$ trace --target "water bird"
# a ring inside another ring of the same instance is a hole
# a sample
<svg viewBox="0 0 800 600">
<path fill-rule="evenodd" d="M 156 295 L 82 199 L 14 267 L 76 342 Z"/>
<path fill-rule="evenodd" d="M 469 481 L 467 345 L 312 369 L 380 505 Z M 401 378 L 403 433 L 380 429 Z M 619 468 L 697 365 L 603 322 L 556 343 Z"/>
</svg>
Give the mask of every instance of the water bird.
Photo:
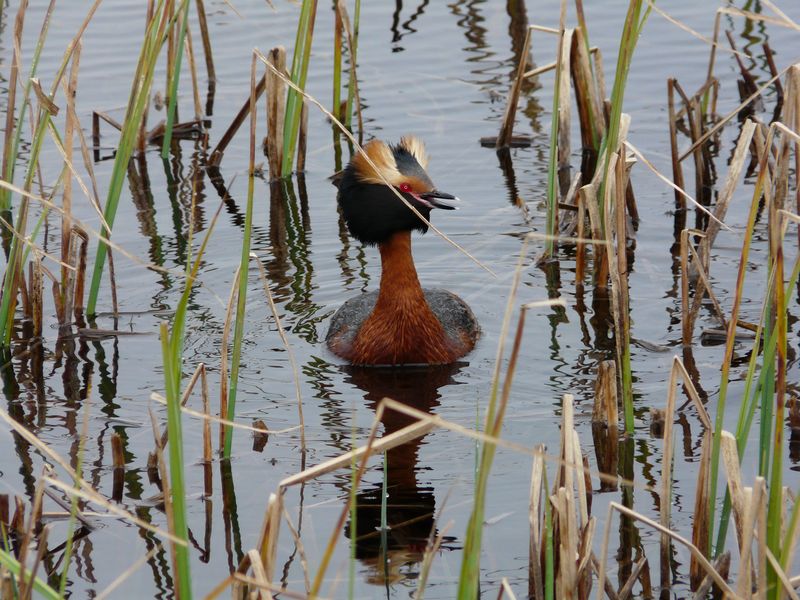
<svg viewBox="0 0 800 600">
<path fill-rule="evenodd" d="M 459 200 L 453 195 L 437 190 L 426 171 L 428 159 L 423 143 L 417 137 L 405 136 L 394 146 L 379 140 L 371 140 L 333 180 L 338 187 L 337 200 L 350 233 L 358 241 L 369 246 L 378 245 L 381 258 L 381 276 L 379 289 L 347 300 L 333 316 L 326 338 L 328 348 L 336 355 L 356 365 L 408 365 L 452 363 L 472 350 L 480 334 L 479 324 L 469 306 L 456 295 L 446 290 L 421 288 L 411 251 L 411 231 L 427 232 L 427 226 L 395 193 L 395 190 L 427 220 L 434 208 L 449 210 L 457 208 Z"/>
</svg>

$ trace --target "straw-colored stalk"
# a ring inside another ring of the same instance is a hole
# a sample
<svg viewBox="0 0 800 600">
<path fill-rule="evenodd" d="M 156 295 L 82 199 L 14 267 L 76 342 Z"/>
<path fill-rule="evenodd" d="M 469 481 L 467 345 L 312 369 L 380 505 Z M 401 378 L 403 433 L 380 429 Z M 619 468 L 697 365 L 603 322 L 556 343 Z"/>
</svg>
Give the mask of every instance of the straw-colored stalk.
<svg viewBox="0 0 800 600">
<path fill-rule="evenodd" d="M 283 145 L 286 91 L 286 86 L 282 78 L 276 75 L 274 71 L 269 71 L 266 75 L 267 129 L 267 153 L 269 168 L 269 175 L 271 180 L 279 178 L 281 174 L 281 167 L 283 160 Z M 284 47 L 280 46 L 271 49 L 268 55 L 269 61 L 277 71 L 284 72 L 286 68 L 286 52 Z"/>
<path fill-rule="evenodd" d="M 504 115 L 499 134 L 496 139 L 496 148 L 501 148 L 508 147 L 512 138 L 518 102 L 525 74 L 531 39 L 532 32 L 533 28 L 529 26 L 527 30 L 523 48 L 520 54 L 520 61 L 509 93 Z"/>
<path fill-rule="evenodd" d="M 292 370 L 295 388 L 298 410 L 298 417 L 300 425 L 300 432 L 301 450 L 304 457 L 306 452 L 305 425 L 301 389 L 301 382 L 300 375 L 292 349 L 285 332 L 269 286 L 269 283 L 266 271 L 263 265 L 256 255 L 251 254 L 251 259 L 255 260 L 258 267 L 266 298 L 275 322 L 279 335 L 286 350 Z"/>
<path fill-rule="evenodd" d="M 346 7 L 345 0 L 339 0 L 336 4 L 335 8 L 343 25 L 350 59 L 348 94 L 344 118 L 346 127 L 352 131 L 352 116 L 354 103 L 356 109 L 357 121 L 359 129 L 359 144 L 363 144 L 363 122 L 356 63 L 357 49 L 358 23 L 360 8 L 360 0 L 356 0 L 355 26 L 352 28 Z"/>
<path fill-rule="evenodd" d="M 592 68 L 587 36 L 583 24 L 574 30 L 570 65 L 572 81 L 574 85 L 580 125 L 583 150 L 590 149 L 596 153 L 599 149 L 601 139 L 605 131 L 605 121 L 603 115 L 602 102 Z"/>
<path fill-rule="evenodd" d="M 359 128 L 359 141 L 363 133 L 363 125 L 361 115 L 361 103 L 358 94 L 357 69 L 357 56 L 360 21 L 361 0 L 355 0 L 354 5 L 354 13 L 353 26 L 351 31 L 346 15 L 346 11 L 341 11 L 344 16 L 343 23 L 348 36 L 349 65 L 348 82 L 348 92 L 345 110 L 345 124 L 348 129 L 352 130 L 352 121 L 353 107 L 355 103 L 358 118 Z M 346 6 L 341 2 L 343 8 Z M 337 2 L 337 6 L 341 3 Z"/>
</svg>

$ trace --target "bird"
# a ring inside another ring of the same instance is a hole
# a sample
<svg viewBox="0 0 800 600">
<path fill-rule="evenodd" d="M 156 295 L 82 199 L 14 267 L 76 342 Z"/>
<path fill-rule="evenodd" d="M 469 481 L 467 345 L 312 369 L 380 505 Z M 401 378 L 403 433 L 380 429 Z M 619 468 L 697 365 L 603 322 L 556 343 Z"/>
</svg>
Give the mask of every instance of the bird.
<svg viewBox="0 0 800 600">
<path fill-rule="evenodd" d="M 433 209 L 454 210 L 460 202 L 457 197 L 437 189 L 427 173 L 428 158 L 424 144 L 416 136 L 403 136 L 396 145 L 375 139 L 367 143 L 333 179 L 338 188 L 337 201 L 351 236 L 366 246 L 378 246 L 381 259 L 381 275 L 379 289 L 347 300 L 333 315 L 326 337 L 327 348 L 336 355 L 355 365 L 428 365 L 453 363 L 473 349 L 480 334 L 480 326 L 470 307 L 459 297 L 447 290 L 422 288 L 411 253 L 411 232 L 425 233 L 429 227 L 398 196 L 402 198 L 428 220 Z"/>
</svg>

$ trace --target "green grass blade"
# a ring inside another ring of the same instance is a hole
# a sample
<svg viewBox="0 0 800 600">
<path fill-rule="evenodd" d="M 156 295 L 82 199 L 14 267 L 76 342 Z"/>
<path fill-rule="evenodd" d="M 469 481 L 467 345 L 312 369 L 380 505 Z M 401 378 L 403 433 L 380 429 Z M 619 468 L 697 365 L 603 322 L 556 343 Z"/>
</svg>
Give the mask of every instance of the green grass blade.
<svg viewBox="0 0 800 600">
<path fill-rule="evenodd" d="M 154 12 L 155 16 L 148 25 L 135 73 L 119 143 L 114 162 L 104 209 L 104 218 L 109 228 L 113 227 L 122 189 L 127 176 L 127 170 L 148 101 L 157 59 L 166 38 L 167 29 L 175 22 L 170 19 L 163 0 L 160 0 Z M 96 252 L 87 304 L 87 314 L 91 315 L 95 314 L 101 280 L 107 255 L 107 245 L 100 240 Z M 110 239 L 111 233 L 104 225 L 102 233 L 105 237 Z"/>
<path fill-rule="evenodd" d="M 13 554 L 5 549 L 0 549 L 0 564 L 13 574 L 17 579 L 21 576 L 23 571 L 20 564 L 13 555 Z M 60 600 L 64 597 L 61 595 L 44 581 L 36 576 L 33 581 L 33 589 L 43 597 L 48 600 Z M 30 571 L 26 568 L 24 571 L 24 575 L 26 578 L 30 576 Z"/>
<path fill-rule="evenodd" d="M 161 154 L 162 158 L 168 158 L 171 145 L 174 124 L 177 106 L 177 96 L 179 84 L 183 52 L 188 20 L 188 14 L 189 4 L 188 0 L 184 0 L 179 12 L 181 15 L 181 27 L 178 39 L 174 70 L 170 84 L 168 109 Z"/>
<path fill-rule="evenodd" d="M 303 0 L 293 56 L 291 79 L 301 90 L 305 89 L 317 8 L 317 0 Z M 288 176 L 291 172 L 297 143 L 303 99 L 298 92 L 290 87 L 287 94 L 284 130 L 284 152 L 281 173 L 283 177 Z"/>
<path fill-rule="evenodd" d="M 234 421 L 235 415 L 235 408 L 238 386 L 242 344 L 246 314 L 247 289 L 248 279 L 247 275 L 250 256 L 252 229 L 255 174 L 255 141 L 256 123 L 255 70 L 256 58 L 254 54 L 251 65 L 250 126 L 249 166 L 246 211 L 239 269 L 240 274 L 238 288 L 234 327 L 234 335 L 231 362 L 230 379 L 227 408 L 225 418 L 229 421 Z M 225 425 L 224 432 L 223 459 L 229 459 L 232 447 L 233 428 L 229 425 Z"/>
<path fill-rule="evenodd" d="M 353 108 L 356 84 L 355 80 L 357 57 L 357 52 L 359 32 L 360 14 L 361 0 L 355 0 L 355 4 L 353 20 L 352 56 L 349 57 L 351 66 L 349 71 L 348 92 L 345 114 L 345 124 L 348 129 L 352 130 L 352 124 Z"/>
</svg>

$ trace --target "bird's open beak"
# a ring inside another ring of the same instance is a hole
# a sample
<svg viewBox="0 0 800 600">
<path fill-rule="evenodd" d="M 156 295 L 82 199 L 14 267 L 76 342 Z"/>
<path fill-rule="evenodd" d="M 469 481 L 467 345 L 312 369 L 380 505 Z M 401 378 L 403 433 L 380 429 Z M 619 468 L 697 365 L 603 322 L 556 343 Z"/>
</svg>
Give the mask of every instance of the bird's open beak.
<svg viewBox="0 0 800 600">
<path fill-rule="evenodd" d="M 433 207 L 450 210 L 458 209 L 460 201 L 457 197 L 442 191 L 435 190 L 419 194 L 419 197 L 426 201 Z"/>
</svg>

